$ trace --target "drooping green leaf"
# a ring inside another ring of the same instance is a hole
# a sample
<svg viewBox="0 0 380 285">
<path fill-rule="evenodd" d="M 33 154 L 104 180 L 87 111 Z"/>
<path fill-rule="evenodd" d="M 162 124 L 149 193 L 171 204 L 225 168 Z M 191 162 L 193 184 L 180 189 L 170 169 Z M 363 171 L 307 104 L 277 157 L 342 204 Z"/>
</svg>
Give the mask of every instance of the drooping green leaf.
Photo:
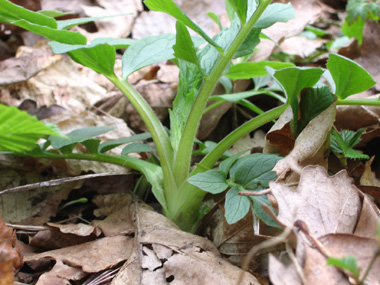
<svg viewBox="0 0 380 285">
<path fill-rule="evenodd" d="M 156 36 L 148 36 L 141 39 L 130 45 L 124 54 L 122 60 L 123 68 L 122 66 L 123 74 L 123 78 L 125 79 L 132 73 L 144 67 L 161 61 L 168 60 L 174 58 L 174 52 L 172 47 L 175 43 L 176 38 L 174 34 L 163 34 Z"/>
<path fill-rule="evenodd" d="M 292 108 L 293 114 L 293 128 L 294 136 L 298 126 L 298 113 L 299 107 L 298 100 L 298 96 L 303 88 L 313 87 L 319 80 L 321 76 L 324 71 L 320 68 L 298 67 L 289 67 L 291 68 L 286 68 L 279 71 L 275 72 L 273 77 L 282 88 L 286 96 L 289 101 Z M 273 75 L 273 70 L 270 70 L 267 68 L 271 75 Z"/>
<path fill-rule="evenodd" d="M 256 216 L 261 220 L 267 225 L 271 227 L 280 228 L 281 228 L 277 223 L 277 222 L 273 220 L 271 216 L 262 208 L 262 204 L 264 204 L 268 206 L 275 213 L 277 212 L 276 211 L 271 204 L 268 199 L 266 195 L 262 195 L 260 196 L 253 196 L 249 197 L 253 200 L 253 206 Z"/>
<path fill-rule="evenodd" d="M 71 131 L 71 132 L 66 135 L 68 137 L 64 138 L 55 136 L 50 136 L 49 139 L 51 141 L 51 145 L 56 148 L 61 148 L 65 146 L 71 145 L 76 143 L 80 143 L 92 138 L 100 135 L 115 129 L 115 127 L 105 126 L 101 126 L 97 127 L 91 127 L 83 128 Z"/>
<path fill-rule="evenodd" d="M 247 15 L 247 1 L 249 0 L 228 0 L 230 4 L 233 8 L 234 10 L 237 14 L 240 20 L 242 25 L 243 25 L 246 23 Z"/>
<path fill-rule="evenodd" d="M 359 275 L 359 270 L 357 266 L 356 258 L 354 256 L 350 255 L 347 256 L 343 258 L 339 258 L 329 257 L 327 260 L 327 265 L 333 266 L 350 271 L 355 277 L 358 277 Z"/>
<path fill-rule="evenodd" d="M 175 57 L 194 64 L 198 66 L 198 60 L 195 47 L 194 46 L 193 42 L 189 33 L 185 25 L 179 21 L 177 21 L 176 24 L 176 42 L 174 46 L 173 45 L 174 55 Z"/>
<path fill-rule="evenodd" d="M 148 8 L 154 11 L 158 11 L 166 13 L 172 16 L 193 30 L 197 33 L 213 46 L 220 52 L 222 52 L 222 50 L 217 43 L 212 40 L 201 28 L 197 25 L 182 11 L 179 8 L 172 0 L 145 0 L 144 3 Z"/>
<path fill-rule="evenodd" d="M 302 93 L 300 103 L 300 118 L 298 124 L 297 134 L 301 133 L 302 131 L 310 121 L 316 117 L 330 106 L 334 101 L 334 97 L 329 88 L 325 86 L 326 87 L 314 88 L 308 88 Z"/>
<path fill-rule="evenodd" d="M 340 99 L 344 99 L 351 95 L 359 93 L 367 90 L 371 87 L 376 83 L 368 72 L 357 63 L 349 59 L 337 54 L 330 54 L 330 57 L 328 61 L 327 66 L 334 80 L 336 87 L 336 91 L 335 95 Z"/>
<path fill-rule="evenodd" d="M 124 144 L 131 143 L 131 142 L 144 141 L 144 140 L 152 138 L 151 134 L 148 132 L 144 133 L 143 133 L 115 140 L 105 142 L 100 144 L 99 148 L 99 152 L 102 153 Z"/>
<path fill-rule="evenodd" d="M 60 135 L 50 127 L 41 122 L 35 117 L 30 115 L 26 112 L 22 111 L 15 107 L 10 107 L 0 104 L 0 151 L 5 151 L 20 152 L 32 150 L 36 145 L 37 140 L 48 135 Z"/>
<path fill-rule="evenodd" d="M 292 63 L 283 62 L 265 61 L 258 62 L 248 62 L 240 63 L 233 65 L 230 69 L 224 76 L 235 80 L 238 79 L 250 79 L 254 77 L 258 77 L 267 75 L 266 67 L 268 66 L 276 70 L 280 70 L 288 67 L 292 67 L 295 65 Z"/>
<path fill-rule="evenodd" d="M 226 181 L 226 176 L 222 171 L 214 170 L 208 170 L 208 171 L 201 173 L 196 174 L 187 179 L 187 182 L 199 188 L 204 191 L 214 194 L 216 194 L 220 193 L 224 191 L 228 188 L 228 185 Z"/>
<path fill-rule="evenodd" d="M 248 35 L 238 49 L 233 57 L 233 58 L 237 58 L 249 55 L 253 53 L 254 49 L 260 42 L 260 36 L 261 30 L 259 29 L 251 29 L 251 30 Z"/>
<path fill-rule="evenodd" d="M 223 29 L 219 16 L 213 12 L 208 12 L 207 14 L 218 26 L 221 31 Z"/>
<path fill-rule="evenodd" d="M 135 153 L 148 152 L 156 151 L 156 148 L 147 144 L 141 143 L 133 143 L 124 147 L 121 153 L 121 155 L 126 155 L 131 153 Z"/>
<path fill-rule="evenodd" d="M 239 189 L 236 187 L 232 187 L 227 193 L 225 199 L 225 217 L 228 224 L 232 224 L 235 223 L 245 217 L 249 210 L 250 206 L 249 198 L 245 196 L 242 196 L 238 195 Z"/>
<path fill-rule="evenodd" d="M 295 11 L 291 4 L 292 3 L 283 4 L 279 3 L 275 3 L 268 6 L 254 26 L 254 28 L 259 29 L 264 29 L 269 27 L 278 22 L 287 22 L 288 20 L 293 19 L 295 15 Z"/>
<path fill-rule="evenodd" d="M 9 1 L 4 0 L 0 0 L 0 16 L 2 16 L 2 19 L 8 19 L 7 23 L 14 24 L 19 20 L 25 20 L 25 22 L 29 22 L 31 24 L 36 24 L 34 25 L 49 27 L 53 29 L 57 29 L 57 24 L 55 19 L 37 12 L 34 12 L 17 5 Z"/>
<path fill-rule="evenodd" d="M 74 11 L 64 12 L 56 10 L 39 10 L 38 13 L 46 16 L 54 18 L 59 17 L 65 16 L 67 15 L 71 15 L 75 13 Z"/>
<path fill-rule="evenodd" d="M 100 44 L 92 47 L 87 47 L 75 50 L 68 52 L 69 56 L 75 61 L 85 66 L 90 68 L 99 73 L 108 76 L 114 76 L 114 67 L 116 55 L 116 51 L 115 48 L 107 44 Z"/>
<path fill-rule="evenodd" d="M 276 174 L 272 170 L 277 162 L 282 158 L 273 154 L 268 154 L 256 153 L 254 154 L 248 155 L 241 158 L 231 167 L 230 172 L 230 177 L 234 182 L 239 184 L 243 187 L 247 189 L 258 190 L 264 189 L 269 187 L 269 182 L 274 180 L 277 178 Z"/>
</svg>

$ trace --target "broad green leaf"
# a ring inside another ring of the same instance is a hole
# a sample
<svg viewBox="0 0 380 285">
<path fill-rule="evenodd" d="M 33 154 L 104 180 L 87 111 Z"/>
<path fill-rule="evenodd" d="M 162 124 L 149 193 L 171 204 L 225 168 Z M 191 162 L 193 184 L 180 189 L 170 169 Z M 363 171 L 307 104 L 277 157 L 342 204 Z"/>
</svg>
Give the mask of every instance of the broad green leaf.
<svg viewBox="0 0 380 285">
<path fill-rule="evenodd" d="M 148 152 L 156 151 L 156 148 L 153 146 L 148 145 L 143 143 L 132 143 L 134 144 L 130 144 L 124 147 L 121 153 L 121 155 L 126 155 L 131 153 L 135 153 Z"/>
<path fill-rule="evenodd" d="M 156 36 L 148 36 L 141 39 L 130 45 L 124 54 L 122 59 L 123 67 L 122 66 L 123 74 L 123 78 L 125 79 L 132 73 L 144 67 L 161 61 L 168 60 L 174 58 L 174 52 L 172 47 L 175 43 L 175 34 L 163 34 Z"/>
<path fill-rule="evenodd" d="M 249 33 L 248 35 L 243 42 L 239 47 L 233 58 L 237 58 L 249 55 L 253 53 L 254 49 L 260 42 L 260 36 L 261 30 L 259 29 L 252 29 Z"/>
<path fill-rule="evenodd" d="M 57 29 L 57 24 L 54 18 L 49 17 L 40 13 L 31 11 L 20 6 L 16 5 L 9 1 L 4 0 L 0 0 L 0 16 L 10 19 L 8 23 L 13 24 L 19 20 L 24 20 L 27 22 L 41 26 L 49 27 L 53 29 Z"/>
<path fill-rule="evenodd" d="M 354 276 L 358 277 L 359 275 L 359 270 L 357 266 L 356 258 L 354 256 L 350 255 L 347 256 L 343 258 L 339 258 L 329 257 L 327 260 L 327 265 L 334 266 L 350 271 Z"/>
<path fill-rule="evenodd" d="M 60 135 L 56 131 L 41 122 L 35 117 L 30 115 L 26 112 L 22 111 L 15 107 L 10 107 L 0 104 L 0 151 L 5 151 L 20 152 L 32 150 L 36 145 L 37 140 L 46 136 L 47 135 Z"/>
<path fill-rule="evenodd" d="M 376 83 L 368 72 L 357 63 L 349 59 L 337 54 L 330 54 L 330 57 L 328 61 L 327 66 L 334 80 L 336 86 L 336 90 L 335 95 L 340 99 L 344 99 L 351 95 L 359 93 L 367 90 L 371 87 Z"/>
<path fill-rule="evenodd" d="M 64 146 L 67 146 L 72 144 L 79 143 L 83 142 L 87 140 L 115 129 L 115 127 L 105 126 L 100 126 L 98 127 L 91 127 L 83 128 L 72 131 L 66 135 L 68 137 L 64 138 L 63 138 L 55 136 L 50 136 L 49 139 L 51 141 L 51 145 L 56 148 L 60 148 Z"/>
<path fill-rule="evenodd" d="M 277 211 L 273 208 L 266 195 L 261 195 L 263 196 L 253 196 L 249 197 L 253 200 L 253 206 L 256 216 L 266 224 L 266 225 L 277 228 L 281 228 L 277 223 L 277 222 L 273 220 L 271 216 L 265 211 L 263 209 L 261 206 L 262 204 L 266 204 L 275 214 L 276 212 Z"/>
<path fill-rule="evenodd" d="M 128 137 L 123 138 L 115 140 L 105 142 L 100 144 L 99 148 L 99 152 L 102 153 L 112 149 L 121 145 L 133 142 L 142 141 L 148 139 L 149 139 L 152 137 L 150 133 L 148 132 L 140 134 L 139 134 Z"/>
<path fill-rule="evenodd" d="M 56 42 L 50 42 L 49 44 L 55 54 L 59 54 L 66 53 L 80 49 L 87 48 L 87 49 L 92 48 L 98 45 L 107 44 L 114 47 L 116 49 L 120 49 L 129 47 L 129 46 L 135 42 L 135 40 L 129 39 L 106 38 L 105 38 L 95 38 L 90 44 L 86 45 L 87 44 L 79 45 L 67 44 Z"/>
<path fill-rule="evenodd" d="M 205 172 L 196 174 L 187 179 L 187 182 L 199 188 L 204 191 L 214 194 L 222 193 L 224 191 L 228 188 L 228 185 L 226 181 L 226 176 L 222 171 L 214 170 L 210 170 Z"/>
<path fill-rule="evenodd" d="M 269 187 L 269 182 L 274 180 L 277 178 L 276 173 L 272 171 L 277 162 L 282 158 L 278 156 L 271 154 L 266 154 L 256 153 L 241 158 L 231 167 L 230 172 L 230 177 L 235 183 L 239 183 L 243 187 L 247 189 L 258 190 L 264 189 Z"/>
<path fill-rule="evenodd" d="M 293 19 L 295 15 L 295 11 L 291 4 L 292 3 L 284 4 L 279 3 L 275 3 L 268 6 L 254 26 L 254 28 L 259 29 L 264 29 L 269 27 L 278 22 L 287 22 L 288 20 Z"/>
<path fill-rule="evenodd" d="M 116 51 L 115 48 L 107 44 L 100 44 L 93 47 L 87 47 L 80 49 L 75 50 L 68 52 L 69 56 L 75 61 L 85 66 L 90 68 L 99 73 L 108 76 L 114 76 L 114 67 L 116 55 Z"/>
<path fill-rule="evenodd" d="M 173 109 L 169 110 L 170 120 L 170 137 L 172 146 L 175 152 L 178 149 L 179 143 L 182 137 L 184 128 L 188 117 L 201 85 L 203 81 L 203 77 L 202 74 L 197 66 L 181 60 L 179 60 L 179 66 L 180 70 L 179 77 L 179 83 L 176 96 L 173 102 Z"/>
<path fill-rule="evenodd" d="M 250 79 L 253 77 L 258 77 L 267 75 L 266 67 L 268 66 L 274 69 L 278 70 L 289 67 L 293 67 L 295 65 L 292 63 L 281 62 L 267 61 L 262 61 L 258 62 L 248 62 L 240 63 L 233 65 L 230 69 L 224 76 L 235 80 L 238 79 Z"/>
<path fill-rule="evenodd" d="M 334 97 L 329 88 L 325 86 L 326 87 L 314 88 L 308 88 L 302 93 L 300 103 L 300 118 L 298 124 L 297 134 L 301 133 L 302 131 L 310 121 L 316 117 L 330 106 L 334 101 Z"/>
<path fill-rule="evenodd" d="M 247 1 L 249 0 L 228 0 L 230 4 L 233 8 L 234 10 L 237 14 L 240 20 L 242 25 L 243 25 L 246 23 L 247 15 Z"/>
<path fill-rule="evenodd" d="M 298 100 L 298 96 L 304 88 L 313 87 L 319 80 L 321 76 L 324 71 L 320 68 L 298 67 L 289 67 L 291 68 L 286 68 L 279 71 L 275 72 L 273 77 L 282 88 L 286 96 L 289 101 L 292 108 L 293 114 L 293 132 L 296 132 L 297 128 L 298 118 L 298 111 L 299 107 Z M 269 72 L 273 75 L 273 70 Z"/>
<path fill-rule="evenodd" d="M 189 33 L 185 25 L 179 21 L 177 21 L 176 24 L 176 42 L 174 46 L 173 45 L 174 55 L 175 57 L 194 64 L 198 66 L 198 60 L 195 47 L 194 46 L 193 42 Z"/>
<path fill-rule="evenodd" d="M 193 30 L 205 39 L 209 43 L 215 47 L 219 52 L 223 52 L 222 51 L 218 44 L 211 39 L 201 28 L 197 25 L 182 11 L 179 8 L 172 0 L 145 0 L 144 3 L 148 8 L 154 11 L 158 11 L 166 13 L 172 16 Z"/>
<path fill-rule="evenodd" d="M 249 198 L 245 196 L 242 196 L 238 195 L 239 189 L 236 187 L 232 187 L 227 193 L 225 199 L 225 217 L 228 224 L 232 224 L 240 220 L 245 217 L 249 210 L 250 206 Z"/>
</svg>

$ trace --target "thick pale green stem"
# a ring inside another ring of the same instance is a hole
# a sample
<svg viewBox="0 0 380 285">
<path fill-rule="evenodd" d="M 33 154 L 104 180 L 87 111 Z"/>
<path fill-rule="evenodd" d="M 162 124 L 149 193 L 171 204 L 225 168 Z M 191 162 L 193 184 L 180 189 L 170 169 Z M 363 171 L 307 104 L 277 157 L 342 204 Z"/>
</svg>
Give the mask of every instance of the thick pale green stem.
<svg viewBox="0 0 380 285">
<path fill-rule="evenodd" d="M 204 109 L 211 94 L 219 79 L 226 67 L 230 62 L 234 55 L 249 33 L 261 15 L 270 3 L 272 0 L 261 0 L 259 5 L 256 10 L 247 23 L 243 25 L 240 31 L 231 45 L 215 66 L 209 77 L 206 78 L 197 97 L 185 126 L 182 139 L 181 139 L 178 150 L 175 157 L 174 166 L 174 173 L 177 185 L 180 185 L 187 177 L 189 173 L 193 144 Z"/>
<path fill-rule="evenodd" d="M 158 118 L 147 102 L 144 99 L 128 82 L 115 76 L 109 77 L 108 78 L 128 99 L 138 112 L 151 134 L 159 156 L 164 178 L 165 198 L 168 204 L 169 201 L 174 195 L 177 189 L 172 170 L 173 164 L 173 151 L 170 140 L 163 126 Z"/>
<path fill-rule="evenodd" d="M 227 150 L 238 140 L 256 129 L 276 119 L 284 112 L 288 105 L 283 105 L 281 106 L 266 112 L 252 119 L 233 131 L 225 138 L 208 154 L 201 161 L 194 169 L 191 173 L 191 175 L 204 171 L 204 169 L 211 169 L 225 152 Z M 191 230 L 198 216 L 198 212 L 202 201 L 206 193 L 194 186 L 184 181 L 180 187 L 176 196 L 177 203 L 170 208 L 170 219 L 176 223 L 182 228 L 186 230 Z"/>
<path fill-rule="evenodd" d="M 350 99 L 337 99 L 337 105 L 357 105 L 374 106 L 380 106 L 380 99 L 359 98 L 358 98 L 354 98 Z"/>
</svg>

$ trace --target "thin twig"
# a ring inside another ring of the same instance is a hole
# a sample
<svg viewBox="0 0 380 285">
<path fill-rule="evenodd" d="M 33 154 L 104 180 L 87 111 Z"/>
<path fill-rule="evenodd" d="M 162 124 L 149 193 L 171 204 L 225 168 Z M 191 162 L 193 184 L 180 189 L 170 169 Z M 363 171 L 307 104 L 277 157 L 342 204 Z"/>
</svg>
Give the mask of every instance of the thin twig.
<svg viewBox="0 0 380 285">
<path fill-rule="evenodd" d="M 271 190 L 269 189 L 264 189 L 266 190 L 252 192 L 246 191 L 242 191 L 238 192 L 238 195 L 245 196 L 258 196 L 265 195 L 271 193 Z"/>
</svg>

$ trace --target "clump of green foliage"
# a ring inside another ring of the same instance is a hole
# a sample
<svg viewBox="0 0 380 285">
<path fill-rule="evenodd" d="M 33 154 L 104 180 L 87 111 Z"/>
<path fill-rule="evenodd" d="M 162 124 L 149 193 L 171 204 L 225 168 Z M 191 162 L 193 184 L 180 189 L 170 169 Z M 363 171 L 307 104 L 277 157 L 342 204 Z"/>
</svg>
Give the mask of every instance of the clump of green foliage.
<svg viewBox="0 0 380 285">
<path fill-rule="evenodd" d="M 68 30 L 73 26 L 102 18 L 87 18 L 58 21 L 54 18 L 64 14 L 57 11 L 32 12 L 5 0 L 0 0 L 0 22 L 16 25 L 51 40 L 50 45 L 55 53 L 67 53 L 73 60 L 102 74 L 124 94 L 137 110 L 150 133 L 108 142 L 102 142 L 94 137 L 111 129 L 107 128 L 88 128 L 75 131 L 60 137 L 50 129 L 34 133 L 33 142 L 40 138 L 46 140 L 42 144 L 17 148 L 15 144 L 0 143 L 0 150 L 14 155 L 58 159 L 79 159 L 94 160 L 122 165 L 141 172 L 152 186 L 152 191 L 162 207 L 164 214 L 186 231 L 194 230 L 201 214 L 200 207 L 206 192 L 219 193 L 229 188 L 226 199 L 226 216 L 228 222 L 234 223 L 246 214 L 252 201 L 256 214 L 268 224 L 275 224 L 261 210 L 261 203 L 270 204 L 265 198 L 256 197 L 250 200 L 246 197 L 237 196 L 239 191 L 256 191 L 266 187 L 269 181 L 276 178 L 271 170 L 280 157 L 273 155 L 232 156 L 221 163 L 219 170 L 212 170 L 221 157 L 228 155 L 228 150 L 236 141 L 265 124 L 277 119 L 290 105 L 294 114 L 292 128 L 295 138 L 309 122 L 332 104 L 367 104 L 380 105 L 378 101 L 346 99 L 350 95 L 367 90 L 375 83 L 369 74 L 355 62 L 336 54 L 331 54 L 326 69 L 318 68 L 295 67 L 292 63 L 267 61 L 259 62 L 247 62 L 263 35 L 262 30 L 278 22 L 285 22 L 294 17 L 295 12 L 291 4 L 270 4 L 271 0 L 226 0 L 226 7 L 230 22 L 229 26 L 223 27 L 217 17 L 211 15 L 221 28 L 220 32 L 211 38 L 170 0 L 147 0 L 143 3 L 152 10 L 163 12 L 177 19 L 175 34 L 166 34 L 146 37 L 140 40 L 100 38 L 88 43 L 84 35 Z M 170 128 L 168 132 L 145 100 L 128 81 L 130 75 L 141 68 L 165 60 L 172 60 L 180 69 L 178 92 L 170 112 Z M 237 102 L 260 114 L 235 129 L 220 142 L 208 148 L 206 154 L 198 164 L 192 167 L 191 162 L 198 126 L 210 100 Z M 111 155 L 106 152 L 118 146 L 151 137 L 159 159 L 159 164 L 127 156 L 132 151 L 147 151 L 147 148 L 127 146 L 120 155 Z M 258 87 L 263 76 L 275 81 L 285 96 L 278 95 L 269 90 L 263 91 L 258 89 L 238 94 L 229 94 L 235 79 L 255 78 Z M 280 106 L 266 112 L 262 111 L 245 99 L 263 92 L 280 100 Z M 122 60 L 122 75 L 117 75 L 114 71 L 116 49 L 126 48 Z M 226 89 L 226 95 L 210 96 L 219 81 Z M 73 151 L 78 142 L 87 149 L 87 154 Z M 321 87 L 321 75 L 327 79 L 331 87 Z M 7 131 L 11 137 L 16 133 L 9 124 Z M 190 36 L 189 29 L 195 31 L 199 36 Z M 21 135 L 28 138 L 31 133 L 25 132 Z M 210 179 L 216 183 L 204 183 Z"/>
</svg>

